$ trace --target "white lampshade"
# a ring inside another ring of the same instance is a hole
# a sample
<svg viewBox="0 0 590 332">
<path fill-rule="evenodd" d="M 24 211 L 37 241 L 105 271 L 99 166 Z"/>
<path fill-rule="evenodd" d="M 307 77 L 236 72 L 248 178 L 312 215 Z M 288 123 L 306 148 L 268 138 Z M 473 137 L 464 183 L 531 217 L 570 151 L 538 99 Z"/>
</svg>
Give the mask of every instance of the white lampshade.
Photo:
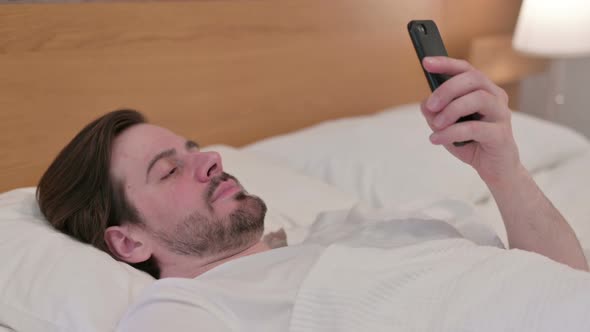
<svg viewBox="0 0 590 332">
<path fill-rule="evenodd" d="M 590 0 L 523 0 L 513 39 L 513 46 L 516 50 L 529 54 L 553 57 L 569 57 L 590 55 Z"/>
</svg>

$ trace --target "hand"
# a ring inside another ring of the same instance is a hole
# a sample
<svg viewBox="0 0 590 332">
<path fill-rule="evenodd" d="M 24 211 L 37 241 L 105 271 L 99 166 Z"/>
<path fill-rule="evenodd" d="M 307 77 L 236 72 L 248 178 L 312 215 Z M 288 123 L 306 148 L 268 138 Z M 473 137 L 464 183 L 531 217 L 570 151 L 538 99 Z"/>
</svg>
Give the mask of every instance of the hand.
<svg viewBox="0 0 590 332">
<path fill-rule="evenodd" d="M 483 74 L 475 69 L 466 61 L 445 57 L 426 57 L 423 61 L 424 68 L 431 73 L 441 73 L 453 76 L 433 92 L 431 96 L 421 103 L 421 110 L 433 132 L 430 139 L 433 144 L 442 145 L 457 158 L 473 167 L 488 186 L 498 184 L 504 181 L 509 181 L 511 176 L 518 173 L 522 168 L 517 147 L 513 137 L 511 123 L 511 110 L 507 107 L 508 99 L 506 92 L 497 86 Z M 481 120 L 455 123 L 460 117 L 472 114 L 477 112 L 482 116 Z M 471 140 L 476 141 L 459 147 L 454 146 L 452 142 L 461 142 Z"/>
</svg>

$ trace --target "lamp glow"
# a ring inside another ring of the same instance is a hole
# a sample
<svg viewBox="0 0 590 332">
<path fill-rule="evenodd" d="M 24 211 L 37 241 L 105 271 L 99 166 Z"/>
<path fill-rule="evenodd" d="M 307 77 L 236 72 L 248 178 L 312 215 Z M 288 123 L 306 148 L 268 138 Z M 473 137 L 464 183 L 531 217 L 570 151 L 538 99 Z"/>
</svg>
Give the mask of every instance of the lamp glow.
<svg viewBox="0 0 590 332">
<path fill-rule="evenodd" d="M 590 55 L 590 1 L 586 0 L 523 0 L 512 43 L 514 48 L 519 51 L 527 54 L 561 58 L 570 57 L 577 57 Z"/>
</svg>

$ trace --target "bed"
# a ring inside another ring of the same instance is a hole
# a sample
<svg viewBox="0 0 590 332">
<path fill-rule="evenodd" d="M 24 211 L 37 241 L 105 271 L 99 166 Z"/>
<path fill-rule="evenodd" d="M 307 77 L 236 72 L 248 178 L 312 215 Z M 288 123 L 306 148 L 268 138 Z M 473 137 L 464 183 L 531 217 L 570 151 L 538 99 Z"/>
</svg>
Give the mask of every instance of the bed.
<svg viewBox="0 0 590 332">
<path fill-rule="evenodd" d="M 443 32 L 450 54 L 468 58 L 470 41 L 481 35 L 512 32 L 520 4 L 515 1 L 389 1 L 385 0 L 324 2 L 310 1 L 207 1 L 9 5 L 0 5 L 0 108 L 0 243 L 0 331 L 112 331 L 124 311 L 153 279 L 103 254 L 53 231 L 41 217 L 34 199 L 34 185 L 57 152 L 84 124 L 109 110 L 128 106 L 143 111 L 153 123 L 165 126 L 221 153 L 226 168 L 237 176 L 249 190 L 260 194 L 268 203 L 267 231 L 286 229 L 289 243 L 298 243 L 308 236 L 313 220 L 323 212 L 349 209 L 360 201 L 379 207 L 395 206 L 404 211 L 416 211 L 463 226 L 475 236 L 499 238 L 506 245 L 505 231 L 490 194 L 473 171 L 427 141 L 429 131 L 419 114 L 417 102 L 429 93 L 404 28 L 409 19 L 433 17 Z M 572 130 L 515 112 L 514 127 L 524 164 L 575 229 L 586 250 L 590 249 L 589 205 L 583 199 L 589 196 L 590 181 L 583 173 L 590 165 L 590 142 Z"/>
</svg>

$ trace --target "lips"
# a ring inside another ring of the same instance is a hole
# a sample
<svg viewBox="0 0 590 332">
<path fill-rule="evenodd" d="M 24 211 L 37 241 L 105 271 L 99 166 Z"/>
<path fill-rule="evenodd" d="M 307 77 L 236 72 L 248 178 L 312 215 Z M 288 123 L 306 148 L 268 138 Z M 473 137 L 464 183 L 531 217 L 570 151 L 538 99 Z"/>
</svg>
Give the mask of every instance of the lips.
<svg viewBox="0 0 590 332">
<path fill-rule="evenodd" d="M 211 199 L 211 203 L 212 203 L 219 199 L 234 195 L 236 193 L 242 190 L 241 189 L 238 185 L 237 185 L 235 181 L 231 179 L 229 179 L 229 180 L 221 182 L 217 187 L 214 192 Z"/>
</svg>

